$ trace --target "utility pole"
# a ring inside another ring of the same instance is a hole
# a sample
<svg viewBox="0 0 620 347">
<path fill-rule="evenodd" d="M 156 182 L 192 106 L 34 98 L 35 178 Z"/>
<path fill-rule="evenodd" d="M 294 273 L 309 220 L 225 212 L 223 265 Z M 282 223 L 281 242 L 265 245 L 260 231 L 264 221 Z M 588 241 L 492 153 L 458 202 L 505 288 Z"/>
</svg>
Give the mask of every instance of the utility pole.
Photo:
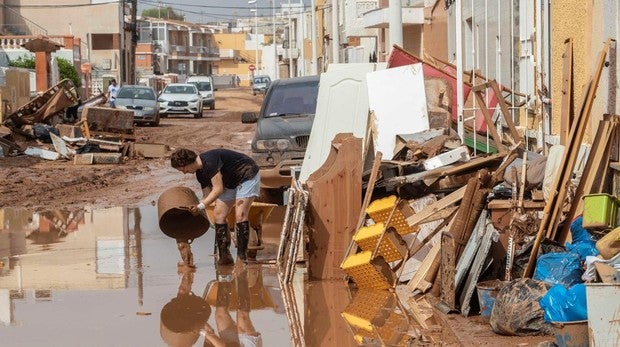
<svg viewBox="0 0 620 347">
<path fill-rule="evenodd" d="M 129 53 L 129 67 L 128 82 L 131 84 L 136 84 L 136 48 L 138 39 L 137 30 L 137 0 L 131 0 L 131 23 L 130 27 L 131 31 L 131 37 Z"/>
</svg>

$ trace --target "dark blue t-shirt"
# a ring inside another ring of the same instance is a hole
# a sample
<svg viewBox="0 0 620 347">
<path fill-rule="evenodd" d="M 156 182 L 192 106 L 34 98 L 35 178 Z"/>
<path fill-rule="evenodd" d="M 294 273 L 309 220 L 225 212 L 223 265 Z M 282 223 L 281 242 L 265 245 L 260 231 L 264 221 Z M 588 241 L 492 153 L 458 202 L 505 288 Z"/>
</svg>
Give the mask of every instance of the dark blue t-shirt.
<svg viewBox="0 0 620 347">
<path fill-rule="evenodd" d="M 234 189 L 241 183 L 254 177 L 259 172 L 259 168 L 255 162 L 248 156 L 242 153 L 226 149 L 215 149 L 204 152 L 199 155 L 203 165 L 202 168 L 196 171 L 196 177 L 202 188 L 213 186 L 211 180 L 219 171 L 222 175 L 223 183 L 225 188 Z"/>
</svg>

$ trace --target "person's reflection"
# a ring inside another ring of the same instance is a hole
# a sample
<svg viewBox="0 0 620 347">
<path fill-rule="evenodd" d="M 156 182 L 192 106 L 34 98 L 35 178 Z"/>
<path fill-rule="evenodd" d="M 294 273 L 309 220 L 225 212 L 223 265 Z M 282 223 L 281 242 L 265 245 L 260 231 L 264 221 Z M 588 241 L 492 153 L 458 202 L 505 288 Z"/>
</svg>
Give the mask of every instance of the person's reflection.
<svg viewBox="0 0 620 347">
<path fill-rule="evenodd" d="M 169 346 L 193 346 L 200 336 L 200 331 L 206 323 L 211 313 L 211 308 L 204 298 L 195 295 L 191 290 L 194 274 L 192 270 L 186 268 L 180 270 L 182 277 L 176 297 L 172 299 L 162 308 L 160 316 L 160 334 L 164 342 Z"/>
<path fill-rule="evenodd" d="M 253 346 L 262 346 L 262 337 L 253 324 L 250 317 L 251 307 L 265 307 L 265 292 L 262 280 L 261 268 L 257 266 L 236 267 L 238 273 L 233 276 L 233 266 L 219 266 L 218 271 L 218 278 L 215 299 L 215 320 L 217 333 L 209 324 L 205 324 L 205 337 L 204 346 L 242 346 L 246 347 Z M 232 319 L 231 310 L 236 309 L 236 321 Z"/>
</svg>

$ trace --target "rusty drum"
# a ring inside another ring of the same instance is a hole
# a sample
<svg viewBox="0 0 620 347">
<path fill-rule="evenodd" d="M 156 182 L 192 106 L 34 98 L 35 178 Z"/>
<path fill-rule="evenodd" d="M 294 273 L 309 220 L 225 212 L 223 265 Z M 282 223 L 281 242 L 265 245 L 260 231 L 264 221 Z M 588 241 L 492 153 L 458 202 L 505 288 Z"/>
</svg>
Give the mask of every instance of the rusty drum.
<svg viewBox="0 0 620 347">
<path fill-rule="evenodd" d="M 164 234 L 174 239 L 187 240 L 192 240 L 204 234 L 209 229 L 210 224 L 207 218 L 202 215 L 194 215 L 190 212 L 189 207 L 198 204 L 198 199 L 196 195 L 190 188 L 179 186 L 168 189 L 161 194 L 158 199 L 158 209 L 159 227 Z"/>
</svg>

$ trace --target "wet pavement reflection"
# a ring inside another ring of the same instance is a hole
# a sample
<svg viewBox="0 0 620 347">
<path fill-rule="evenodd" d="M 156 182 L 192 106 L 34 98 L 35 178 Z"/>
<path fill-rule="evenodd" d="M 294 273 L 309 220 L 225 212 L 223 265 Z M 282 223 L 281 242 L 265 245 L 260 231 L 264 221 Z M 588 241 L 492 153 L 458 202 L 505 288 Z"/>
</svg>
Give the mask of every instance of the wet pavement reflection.
<svg viewBox="0 0 620 347">
<path fill-rule="evenodd" d="M 191 243 L 196 268 L 177 267 L 180 257 L 175 240 L 163 234 L 159 229 L 156 207 L 150 205 L 132 208 L 120 207 L 99 210 L 49 211 L 36 213 L 22 210 L 0 209 L 0 333 L 3 345 L 31 346 L 45 344 L 69 346 L 97 345 L 132 346 L 358 346 L 405 345 L 422 330 L 435 327 L 430 306 L 414 300 L 405 304 L 413 306 L 408 312 L 394 292 L 379 290 L 352 290 L 342 281 L 305 281 L 303 267 L 299 267 L 292 283 L 281 285 L 274 263 L 277 246 L 274 239 L 259 255 L 260 263 L 215 267 L 212 230 Z"/>
</svg>

